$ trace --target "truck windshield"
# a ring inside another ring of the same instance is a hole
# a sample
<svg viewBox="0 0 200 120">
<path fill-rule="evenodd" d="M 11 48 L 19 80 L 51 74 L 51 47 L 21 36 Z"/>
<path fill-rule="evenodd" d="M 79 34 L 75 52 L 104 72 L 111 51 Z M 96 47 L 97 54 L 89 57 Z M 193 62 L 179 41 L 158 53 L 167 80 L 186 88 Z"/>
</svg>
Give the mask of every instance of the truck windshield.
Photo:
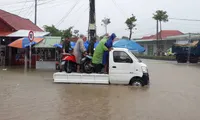
<svg viewBox="0 0 200 120">
<path fill-rule="evenodd" d="M 141 62 L 141 60 L 140 60 L 136 57 L 135 56 L 134 52 L 129 50 L 129 51 L 133 56 L 136 61 Z"/>
</svg>

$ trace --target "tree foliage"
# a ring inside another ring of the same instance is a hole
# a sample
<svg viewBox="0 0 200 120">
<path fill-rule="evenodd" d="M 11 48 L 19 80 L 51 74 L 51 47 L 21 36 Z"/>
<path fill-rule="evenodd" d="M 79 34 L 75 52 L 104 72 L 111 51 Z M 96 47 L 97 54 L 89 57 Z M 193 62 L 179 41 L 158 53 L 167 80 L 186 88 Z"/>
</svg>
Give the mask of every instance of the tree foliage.
<svg viewBox="0 0 200 120">
<path fill-rule="evenodd" d="M 132 35 L 132 31 L 134 27 L 136 27 L 135 21 L 136 23 L 137 19 L 136 18 L 133 14 L 132 17 L 128 18 L 127 19 L 125 22 L 128 27 L 129 31 L 130 29 L 130 34 L 129 39 L 131 39 Z"/>
<path fill-rule="evenodd" d="M 166 11 L 161 10 L 157 10 L 153 15 L 153 19 L 157 20 L 161 22 L 168 22 L 168 16 Z"/>
<path fill-rule="evenodd" d="M 73 27 L 69 27 L 69 28 L 65 30 L 61 30 L 57 29 L 54 25 L 50 26 L 45 25 L 44 28 L 46 32 L 50 32 L 51 36 L 59 36 L 63 38 L 72 37 L 72 31 Z"/>
</svg>

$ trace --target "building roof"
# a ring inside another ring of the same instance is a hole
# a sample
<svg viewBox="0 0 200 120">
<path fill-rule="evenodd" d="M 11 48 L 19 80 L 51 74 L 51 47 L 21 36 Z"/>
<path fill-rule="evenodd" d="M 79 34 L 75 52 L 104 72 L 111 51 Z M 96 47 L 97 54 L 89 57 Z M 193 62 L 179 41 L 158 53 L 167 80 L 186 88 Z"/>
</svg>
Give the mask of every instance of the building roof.
<svg viewBox="0 0 200 120">
<path fill-rule="evenodd" d="M 17 31 L 12 33 L 6 36 L 11 37 L 28 37 L 28 35 L 30 31 L 31 30 L 19 30 Z M 42 37 L 47 35 L 51 33 L 48 32 L 36 31 L 34 31 L 34 37 Z"/>
<path fill-rule="evenodd" d="M 56 44 L 60 44 L 61 40 L 61 37 L 55 37 L 48 36 L 44 37 L 44 40 L 34 46 L 36 48 L 55 48 L 54 45 Z"/>
<path fill-rule="evenodd" d="M 4 22 L 16 31 L 21 29 L 28 30 L 39 31 L 43 31 L 42 29 L 37 26 L 28 19 L 23 18 L 19 16 L 12 14 L 3 10 L 0 10 L 0 20 Z"/>
<path fill-rule="evenodd" d="M 159 32 L 158 35 L 159 39 L 162 39 L 160 38 L 164 39 L 171 36 L 183 35 L 183 33 L 177 30 L 163 30 Z M 146 36 L 143 37 L 142 40 L 153 39 L 157 39 L 157 33 L 156 35 Z M 161 38 L 160 36 L 161 33 Z"/>
</svg>

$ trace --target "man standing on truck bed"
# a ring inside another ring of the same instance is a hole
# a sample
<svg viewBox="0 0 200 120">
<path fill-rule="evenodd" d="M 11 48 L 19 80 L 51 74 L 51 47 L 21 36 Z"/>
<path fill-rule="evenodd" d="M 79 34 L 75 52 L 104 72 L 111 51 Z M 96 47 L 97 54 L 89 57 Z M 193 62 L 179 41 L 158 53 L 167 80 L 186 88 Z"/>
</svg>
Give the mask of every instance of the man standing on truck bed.
<svg viewBox="0 0 200 120">
<path fill-rule="evenodd" d="M 103 67 L 103 62 L 102 64 L 103 59 L 103 55 L 104 51 L 108 51 L 108 49 L 105 45 L 106 41 L 107 43 L 108 37 L 109 36 L 107 33 L 99 43 L 95 49 L 92 60 L 93 65 L 94 63 L 95 69 L 95 73 L 100 73 Z"/>
<path fill-rule="evenodd" d="M 85 37 L 84 35 L 80 35 L 80 37 L 77 41 L 73 51 L 74 56 L 75 55 L 77 66 L 77 72 L 80 72 L 80 64 L 83 53 L 84 55 L 87 54 L 86 49 L 84 45 L 84 41 Z"/>
<path fill-rule="evenodd" d="M 103 57 L 103 61 L 102 62 L 105 68 L 104 72 L 107 73 L 108 73 L 109 69 L 108 71 L 109 65 L 109 51 L 112 50 L 113 44 L 113 42 L 116 37 L 116 36 L 113 32 L 105 44 L 105 46 L 110 50 L 108 51 L 104 51 Z"/>
</svg>

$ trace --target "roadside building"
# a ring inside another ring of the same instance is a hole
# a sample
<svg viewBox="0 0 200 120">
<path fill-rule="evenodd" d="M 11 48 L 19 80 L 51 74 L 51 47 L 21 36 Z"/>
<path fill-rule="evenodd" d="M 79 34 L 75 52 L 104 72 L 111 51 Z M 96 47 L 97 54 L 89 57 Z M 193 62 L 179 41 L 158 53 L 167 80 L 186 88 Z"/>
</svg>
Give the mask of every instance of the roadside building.
<svg viewBox="0 0 200 120">
<path fill-rule="evenodd" d="M 26 36 L 27 38 L 29 30 L 31 30 L 38 33 L 39 34 L 46 35 L 46 33 L 40 28 L 33 23 L 28 19 L 23 18 L 19 16 L 12 14 L 3 10 L 0 10 L 0 50 L 4 52 L 5 54 L 5 64 L 8 65 L 15 65 L 15 59 L 16 55 L 19 51 L 20 49 L 15 48 L 11 47 L 8 47 L 9 44 L 18 39 Z"/>
<path fill-rule="evenodd" d="M 155 35 L 148 36 L 144 36 L 144 37 L 140 39 L 142 40 L 136 40 L 137 44 L 138 43 L 146 49 L 147 50 L 143 53 L 146 55 L 155 55 L 157 51 L 157 48 L 163 53 L 168 49 L 172 47 L 173 44 L 177 42 L 177 40 L 180 40 L 175 37 L 178 36 L 184 35 L 183 33 L 177 30 L 162 30 L 162 31 L 158 33 L 158 41 L 157 38 L 157 34 Z"/>
</svg>

